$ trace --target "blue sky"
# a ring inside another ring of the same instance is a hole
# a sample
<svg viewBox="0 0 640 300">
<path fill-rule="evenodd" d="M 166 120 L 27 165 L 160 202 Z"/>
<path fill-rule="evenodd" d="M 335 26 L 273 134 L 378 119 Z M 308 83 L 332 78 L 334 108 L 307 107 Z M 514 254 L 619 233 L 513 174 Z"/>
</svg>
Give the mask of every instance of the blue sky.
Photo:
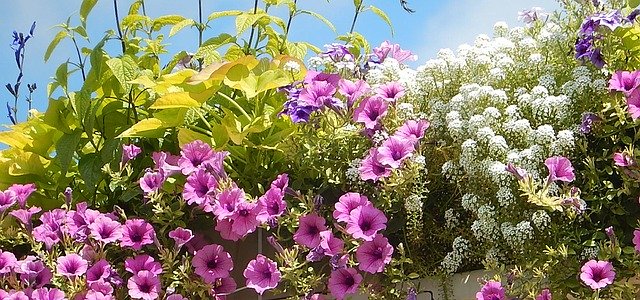
<svg viewBox="0 0 640 300">
<path fill-rule="evenodd" d="M 410 0 L 410 6 L 417 11 L 411 15 L 402 10 L 398 0 L 364 0 L 365 5 L 375 5 L 388 13 L 394 25 L 395 35 L 391 37 L 391 32 L 385 24 L 370 12 L 362 16 L 355 27 L 374 45 L 386 40 L 391 40 L 419 55 L 418 65 L 434 56 L 440 48 L 455 48 L 461 43 L 472 42 L 474 37 L 481 33 L 490 33 L 496 21 L 505 21 L 513 26 L 518 25 L 517 11 L 539 5 L 549 11 L 559 8 L 556 0 Z M 43 56 L 46 48 L 58 30 L 52 27 L 71 17 L 76 20 L 81 0 L 21 0 L 4 3 L 0 15 L 0 84 L 14 83 L 18 72 L 14 60 L 13 51 L 10 47 L 12 30 L 28 31 L 32 21 L 38 21 L 34 39 L 29 41 L 26 56 L 22 95 L 26 94 L 26 84 L 35 82 L 39 86 L 34 98 L 34 107 L 41 111 L 46 109 L 46 86 L 59 64 L 72 57 L 73 49 L 68 41 L 62 43 L 48 62 L 44 63 Z M 301 7 L 320 13 L 332 21 L 340 33 L 348 32 L 353 14 L 353 1 L 346 0 L 298 0 Z M 294 20 L 291 40 L 306 40 L 318 46 L 333 42 L 336 35 L 320 22 L 306 15 Z M 146 0 L 147 13 L 154 17 L 170 14 L 178 14 L 191 18 L 197 19 L 197 0 Z M 99 40 L 105 31 L 115 27 L 111 0 L 99 0 L 97 6 L 89 17 L 88 28 L 92 42 Z M 181 50 L 194 51 L 197 44 L 195 29 L 186 29 L 176 36 L 164 41 L 171 44 L 168 49 L 174 53 Z M 253 0 L 203 0 L 205 15 L 211 12 L 227 9 L 246 9 L 252 6 Z M 205 38 L 233 30 L 233 23 L 220 20 L 212 24 L 213 28 L 205 34 Z M 0 124 L 9 124 L 4 107 L 7 101 L 14 102 L 12 97 L 3 86 L 0 92 Z M 130 1 L 118 0 L 121 16 L 126 14 Z M 20 120 L 24 120 L 26 106 L 22 105 L 18 114 Z"/>
</svg>

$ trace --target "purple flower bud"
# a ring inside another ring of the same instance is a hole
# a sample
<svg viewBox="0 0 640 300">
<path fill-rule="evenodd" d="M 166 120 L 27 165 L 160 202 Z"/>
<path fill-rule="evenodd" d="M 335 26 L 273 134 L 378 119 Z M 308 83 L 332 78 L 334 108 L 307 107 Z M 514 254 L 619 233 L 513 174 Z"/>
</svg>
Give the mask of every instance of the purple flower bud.
<svg viewBox="0 0 640 300">
<path fill-rule="evenodd" d="M 284 251 L 283 247 L 279 243 L 274 236 L 268 236 L 267 239 L 268 243 L 279 253 L 281 254 L 285 252 Z"/>
<path fill-rule="evenodd" d="M 512 163 L 508 163 L 505 169 L 508 172 L 512 174 L 519 180 L 524 180 L 527 176 L 528 178 L 528 173 L 523 169 L 517 167 L 513 164 Z"/>
<path fill-rule="evenodd" d="M 411 289 L 410 287 L 407 293 L 407 297 L 406 300 L 417 300 L 417 292 L 415 288 L 411 287 Z"/>
<path fill-rule="evenodd" d="M 140 148 L 135 145 L 131 144 L 127 144 L 122 146 L 122 155 L 121 162 L 122 164 L 126 164 L 129 160 L 133 159 L 137 156 L 142 152 L 141 148 Z"/>
<path fill-rule="evenodd" d="M 613 239 L 614 235 L 615 237 L 615 233 L 613 227 L 614 226 L 610 226 L 604 229 L 604 230 L 607 235 L 610 239 Z"/>
<path fill-rule="evenodd" d="M 316 195 L 313 200 L 314 204 L 314 206 L 316 210 L 320 208 L 324 202 L 324 198 L 320 195 Z"/>
<path fill-rule="evenodd" d="M 306 258 L 307 261 L 312 262 L 317 262 L 323 259 L 325 255 L 323 247 L 317 246 L 310 251 Z"/>
<path fill-rule="evenodd" d="M 594 123 L 598 122 L 602 119 L 595 114 L 590 112 L 587 112 L 582 115 L 581 125 L 579 131 L 584 135 L 590 134 L 592 132 Z"/>
</svg>

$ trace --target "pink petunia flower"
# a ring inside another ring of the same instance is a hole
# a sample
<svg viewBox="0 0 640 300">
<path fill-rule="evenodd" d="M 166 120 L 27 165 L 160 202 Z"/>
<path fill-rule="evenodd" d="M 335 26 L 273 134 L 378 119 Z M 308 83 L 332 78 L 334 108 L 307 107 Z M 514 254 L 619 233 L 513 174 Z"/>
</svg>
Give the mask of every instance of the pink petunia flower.
<svg viewBox="0 0 640 300">
<path fill-rule="evenodd" d="M 378 233 L 372 241 L 366 241 L 361 244 L 356 251 L 356 257 L 359 264 L 359 269 L 372 274 L 382 272 L 387 264 L 391 261 L 393 250 L 394 252 L 393 246 L 389 243 L 387 238 Z"/>
<path fill-rule="evenodd" d="M 301 102 L 305 105 L 311 106 L 316 108 L 320 108 L 324 107 L 326 103 L 331 103 L 335 101 L 333 96 L 336 92 L 336 87 L 330 83 L 323 81 L 311 81 L 301 92 L 299 98 L 300 102 Z"/>
<path fill-rule="evenodd" d="M 581 271 L 580 278 L 583 282 L 594 290 L 597 290 L 605 287 L 608 285 L 613 283 L 616 274 L 611 263 L 607 261 L 602 261 L 590 260 L 582 266 Z"/>
<path fill-rule="evenodd" d="M 172 294 L 168 296 L 167 295 L 166 300 L 188 300 L 188 299 L 179 294 Z"/>
<path fill-rule="evenodd" d="M 24 291 L 11 291 L 6 299 L 7 300 L 30 300 L 30 299 Z"/>
<path fill-rule="evenodd" d="M 553 156 L 555 157 L 550 157 L 545 160 L 545 164 L 549 171 L 549 180 L 554 181 L 558 180 L 566 182 L 572 182 L 575 178 L 574 169 L 571 163 L 567 158 L 560 156 Z"/>
<path fill-rule="evenodd" d="M 32 291 L 31 296 L 31 300 L 62 300 L 66 299 L 65 296 L 64 292 L 58 289 L 54 288 L 48 289 L 50 288 L 43 287 Z"/>
<path fill-rule="evenodd" d="M 209 293 L 217 300 L 224 300 L 223 296 L 219 296 L 217 295 L 232 293 L 236 290 L 237 286 L 235 280 L 231 277 L 220 278 L 216 279 L 212 284 L 211 282 L 212 287 Z"/>
<path fill-rule="evenodd" d="M 369 84 L 363 80 L 359 80 L 355 82 L 345 79 L 341 79 L 338 84 L 338 92 L 347 98 L 347 107 L 351 108 L 356 101 L 367 93 L 369 92 L 370 88 Z"/>
<path fill-rule="evenodd" d="M 544 289 L 536 296 L 535 300 L 552 300 L 552 295 L 549 289 Z"/>
<path fill-rule="evenodd" d="M 37 213 L 41 212 L 41 208 L 37 207 L 31 207 L 28 209 L 20 209 L 12 211 L 9 214 L 17 219 L 21 223 L 25 226 L 25 229 L 30 232 L 32 229 L 32 216 Z"/>
<path fill-rule="evenodd" d="M 14 184 L 7 189 L 15 194 L 16 200 L 20 207 L 24 209 L 26 205 L 28 199 L 31 194 L 36 191 L 36 187 L 35 184 L 32 183 L 28 184 Z"/>
<path fill-rule="evenodd" d="M 85 298 L 82 299 L 85 300 L 115 300 L 115 298 L 110 294 L 104 294 L 100 292 L 92 290 L 90 290 L 86 293 Z"/>
<path fill-rule="evenodd" d="M 365 128 L 370 129 L 375 129 L 386 115 L 388 106 L 385 100 L 381 97 L 378 96 L 368 97 L 363 100 L 355 110 L 354 112 L 353 121 L 364 124 Z"/>
<path fill-rule="evenodd" d="M 366 241 L 372 241 L 375 237 L 378 231 L 386 229 L 386 225 L 387 219 L 383 212 L 372 206 L 360 206 L 352 211 L 346 227 L 347 233 L 351 234 L 354 239 L 362 239 Z"/>
<path fill-rule="evenodd" d="M 57 259 L 57 274 L 70 278 L 73 278 L 84 275 L 86 273 L 88 266 L 88 262 L 78 254 L 73 253 L 65 256 L 62 256 Z"/>
<path fill-rule="evenodd" d="M 223 219 L 221 220 L 217 220 L 215 230 L 219 232 L 221 237 L 226 240 L 237 241 L 244 237 L 236 233 L 232 230 L 234 221 L 230 219 Z"/>
<path fill-rule="evenodd" d="M 0 191 L 0 213 L 1 213 L 8 209 L 12 206 L 16 204 L 16 196 L 14 192 L 10 190 L 5 190 L 7 191 Z"/>
<path fill-rule="evenodd" d="M 163 271 L 160 263 L 155 261 L 153 257 L 145 254 L 141 254 L 133 258 L 127 258 L 125 261 L 125 270 L 135 275 L 136 274 L 141 271 L 147 271 L 155 275 L 160 275 Z"/>
<path fill-rule="evenodd" d="M 139 181 L 140 188 L 142 189 L 145 194 L 152 193 L 157 191 L 161 188 L 165 181 L 165 177 L 162 171 L 157 171 L 155 172 L 151 171 L 147 171 Z"/>
<path fill-rule="evenodd" d="M 293 238 L 298 244 L 306 246 L 310 248 L 316 248 L 320 243 L 321 239 L 320 232 L 327 230 L 325 223 L 326 222 L 324 218 L 314 213 L 310 213 L 312 214 L 301 216 L 299 219 L 299 227 L 295 233 Z"/>
<path fill-rule="evenodd" d="M 333 217 L 339 222 L 346 222 L 349 220 L 351 211 L 360 206 L 371 205 L 371 203 L 366 196 L 362 195 L 358 193 L 350 193 L 343 194 L 334 205 L 335 209 L 333 213 Z"/>
<path fill-rule="evenodd" d="M 527 176 L 528 178 L 528 174 L 525 169 L 520 168 L 514 165 L 514 164 L 510 162 L 506 165 L 505 170 L 513 175 L 519 180 L 524 180 Z"/>
<path fill-rule="evenodd" d="M 288 188 L 289 182 L 289 178 L 287 173 L 282 173 L 277 176 L 275 180 L 273 180 L 270 186 L 270 188 L 277 188 L 283 191 L 284 191 Z"/>
<path fill-rule="evenodd" d="M 51 270 L 46 267 L 43 262 L 39 260 L 33 256 L 28 256 L 22 260 L 17 262 L 14 271 L 20 275 L 21 282 L 27 285 L 35 288 L 39 288 L 49 283 L 53 276 Z"/>
<path fill-rule="evenodd" d="M 233 268 L 233 262 L 231 256 L 228 252 L 225 252 L 222 246 L 216 244 L 212 244 L 204 247 L 196 253 L 192 260 L 193 267 L 195 268 L 195 273 L 202 277 L 206 283 L 213 283 L 216 279 L 221 278 L 228 277 L 230 272 Z"/>
<path fill-rule="evenodd" d="M 614 153 L 613 158 L 615 165 L 621 167 L 627 167 L 635 165 L 635 160 L 625 152 L 618 152 Z"/>
<path fill-rule="evenodd" d="M 123 145 L 122 146 L 122 153 L 121 164 L 125 164 L 130 160 L 134 159 L 136 157 L 142 152 L 141 148 L 133 144 L 125 144 Z"/>
<path fill-rule="evenodd" d="M 160 290 L 161 287 L 159 277 L 148 271 L 140 271 L 129 279 L 127 284 L 129 296 L 134 299 L 153 300 L 158 299 Z"/>
<path fill-rule="evenodd" d="M 100 281 L 104 281 L 108 280 L 115 271 L 111 266 L 104 258 L 95 263 L 87 270 L 86 275 L 86 279 L 89 284 Z"/>
<path fill-rule="evenodd" d="M 636 89 L 640 86 L 640 71 L 635 71 L 631 72 L 625 71 L 617 71 L 612 76 L 609 82 L 609 89 L 613 91 L 618 91 L 623 92 L 627 97 Z"/>
<path fill-rule="evenodd" d="M 178 161 L 178 163 L 184 175 L 188 175 L 192 173 L 198 169 L 204 162 L 215 159 L 215 155 L 214 151 L 211 146 L 199 140 L 197 140 L 182 146 L 181 155 Z"/>
<path fill-rule="evenodd" d="M 502 300 L 506 299 L 505 291 L 500 282 L 492 281 L 487 281 L 480 291 L 476 293 L 476 300 Z"/>
<path fill-rule="evenodd" d="M 640 89 L 636 88 L 627 98 L 627 105 L 629 113 L 631 117 L 634 121 L 640 118 Z"/>
<path fill-rule="evenodd" d="M 234 213 L 231 217 L 233 221 L 232 226 L 232 231 L 238 235 L 243 237 L 250 233 L 254 232 L 260 223 L 257 218 L 259 212 L 259 208 L 257 204 L 245 201 L 238 204 Z"/>
<path fill-rule="evenodd" d="M 388 41 L 383 41 L 380 46 L 373 49 L 373 53 L 377 58 L 377 63 L 381 63 L 388 58 L 392 58 L 396 60 L 400 63 L 402 63 L 408 60 L 413 61 L 417 60 L 417 56 L 410 51 L 401 49 L 400 44 L 392 44 Z"/>
<path fill-rule="evenodd" d="M 416 145 L 419 140 L 423 138 L 426 130 L 430 127 L 430 122 L 423 120 L 407 120 L 401 127 L 397 129 L 394 135 L 400 137 L 412 140 Z"/>
<path fill-rule="evenodd" d="M 378 152 L 378 148 L 371 148 L 368 155 L 362 160 L 359 168 L 360 178 L 363 180 L 370 180 L 377 181 L 383 178 L 389 177 L 391 175 L 392 169 L 388 166 L 380 162 L 381 155 Z"/>
<path fill-rule="evenodd" d="M 635 231 L 634 229 L 633 236 L 634 236 L 632 240 L 632 241 L 634 245 L 634 249 L 635 247 L 636 252 L 640 253 L 640 229 L 636 229 Z"/>
<path fill-rule="evenodd" d="M 12 272 L 17 262 L 17 260 L 15 256 L 12 252 L 0 250 L 0 275 L 5 274 L 7 274 Z"/>
<path fill-rule="evenodd" d="M 218 183 L 215 177 L 203 169 L 198 169 L 189 175 L 182 194 L 187 203 L 191 205 L 192 204 L 203 205 L 212 202 L 213 198 L 215 195 Z"/>
<path fill-rule="evenodd" d="M 261 295 L 267 290 L 275 288 L 280 281 L 281 275 L 275 262 L 259 253 L 255 259 L 250 261 L 246 269 L 244 270 L 243 275 L 246 279 L 246 286 L 253 289 Z"/>
<path fill-rule="evenodd" d="M 287 207 L 287 204 L 284 200 L 284 191 L 283 189 L 271 187 L 265 194 L 258 199 L 258 211 L 257 220 L 262 223 L 266 223 L 271 220 L 275 220 L 284 213 Z"/>
<path fill-rule="evenodd" d="M 131 247 L 136 250 L 139 250 L 145 245 L 153 244 L 155 235 L 155 232 L 151 224 L 142 219 L 130 219 L 125 222 L 122 239 L 121 237 L 121 247 Z"/>
<path fill-rule="evenodd" d="M 343 300 L 348 295 L 355 294 L 363 278 L 355 269 L 351 268 L 343 268 L 332 271 L 332 272 L 328 281 L 328 287 L 331 294 L 338 300 Z"/>
<path fill-rule="evenodd" d="M 380 86 L 376 88 L 376 94 L 384 99 L 389 102 L 395 102 L 401 98 L 405 95 L 405 90 L 403 86 L 398 82 L 389 82 Z"/>
<path fill-rule="evenodd" d="M 378 157 L 378 161 L 382 164 L 394 169 L 396 169 L 400 167 L 403 161 L 410 157 L 415 149 L 413 141 L 409 139 L 405 139 L 401 137 L 393 136 L 383 142 L 381 146 L 377 148 Z"/>
<path fill-rule="evenodd" d="M 91 236 L 96 240 L 105 243 L 105 244 L 118 242 L 123 236 L 122 230 L 122 225 L 118 222 L 111 219 L 105 216 L 100 216 L 92 223 L 88 226 L 91 232 Z"/>
<path fill-rule="evenodd" d="M 226 189 L 218 194 L 214 202 L 212 209 L 213 214 L 217 217 L 218 220 L 224 219 L 233 216 L 239 203 L 246 201 L 246 196 L 243 190 L 238 188 L 232 188 L 230 189 Z"/>
<path fill-rule="evenodd" d="M 180 227 L 177 228 L 169 232 L 169 237 L 173 239 L 175 243 L 177 249 L 179 249 L 193 238 L 193 234 L 191 230 Z"/>
<path fill-rule="evenodd" d="M 154 169 L 162 172 L 166 178 L 174 174 L 182 172 L 178 163 L 180 156 L 173 155 L 169 153 L 163 152 L 152 152 L 152 158 L 155 164 Z"/>
<path fill-rule="evenodd" d="M 326 230 L 319 233 L 321 238 L 319 247 L 321 248 L 326 256 L 333 256 L 338 254 L 342 252 L 344 247 L 344 242 L 340 239 L 335 237 L 333 233 L 329 230 Z"/>
</svg>

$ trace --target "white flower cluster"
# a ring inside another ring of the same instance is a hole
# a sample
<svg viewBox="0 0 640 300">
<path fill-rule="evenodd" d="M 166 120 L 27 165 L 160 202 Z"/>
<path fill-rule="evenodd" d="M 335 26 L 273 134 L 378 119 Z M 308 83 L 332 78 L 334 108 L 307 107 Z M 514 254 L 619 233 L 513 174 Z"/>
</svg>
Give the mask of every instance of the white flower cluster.
<svg viewBox="0 0 640 300">
<path fill-rule="evenodd" d="M 470 245 L 469 241 L 460 236 L 455 238 L 452 246 L 453 250 L 447 254 L 441 263 L 441 266 L 444 271 L 450 274 L 456 272 L 462 264 L 464 259 L 468 257 L 468 254 Z"/>
<path fill-rule="evenodd" d="M 459 221 L 460 216 L 456 211 L 451 208 L 447 210 L 446 209 L 444 216 L 446 224 L 448 228 L 452 229 L 456 227 Z"/>
<path fill-rule="evenodd" d="M 531 219 L 535 226 L 540 230 L 544 229 L 551 223 L 551 219 L 547 212 L 543 210 L 539 210 L 535 212 L 534 212 Z"/>
<path fill-rule="evenodd" d="M 511 248 L 517 249 L 521 248 L 527 241 L 532 239 L 534 234 L 534 230 L 529 221 L 523 221 L 515 225 L 509 222 L 505 222 L 500 225 L 500 230 L 504 239 Z"/>
<path fill-rule="evenodd" d="M 361 180 L 360 177 L 360 173 L 359 169 L 362 160 L 358 158 L 356 158 L 349 163 L 349 167 L 346 172 L 346 176 L 349 181 L 354 182 L 358 182 Z"/>
</svg>

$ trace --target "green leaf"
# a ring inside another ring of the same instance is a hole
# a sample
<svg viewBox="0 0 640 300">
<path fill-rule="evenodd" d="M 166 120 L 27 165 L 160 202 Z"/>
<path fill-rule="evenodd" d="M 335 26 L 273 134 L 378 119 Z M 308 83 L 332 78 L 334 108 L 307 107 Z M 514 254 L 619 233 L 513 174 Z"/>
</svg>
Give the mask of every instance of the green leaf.
<svg viewBox="0 0 640 300">
<path fill-rule="evenodd" d="M 195 21 L 192 19 L 186 19 L 179 22 L 172 26 L 171 30 L 170 28 L 169 37 L 170 37 L 176 34 L 181 30 L 188 26 L 190 26 L 195 25 Z"/>
<path fill-rule="evenodd" d="M 68 33 L 64 30 L 60 30 L 56 35 L 47 48 L 45 52 L 44 58 L 45 62 L 49 59 L 52 53 L 58 45 L 63 38 L 68 37 Z"/>
<path fill-rule="evenodd" d="M 306 10 L 300 10 L 299 13 L 307 14 L 314 17 L 318 19 L 328 26 L 334 33 L 337 33 L 336 27 L 327 19 L 322 15 L 312 11 Z"/>
<path fill-rule="evenodd" d="M 102 175 L 102 169 L 103 165 L 102 161 L 97 153 L 91 153 L 83 155 L 78 164 L 78 167 L 81 177 L 84 181 L 86 188 L 91 192 L 95 191 L 97 185 Z"/>
<path fill-rule="evenodd" d="M 178 131 L 178 138 L 179 144 L 181 147 L 186 144 L 190 143 L 197 140 L 200 140 L 206 143 L 210 144 L 212 140 L 211 137 L 208 136 L 204 134 L 200 133 L 184 128 L 180 128 Z"/>
<path fill-rule="evenodd" d="M 249 28 L 253 26 L 257 21 L 263 17 L 267 16 L 265 13 L 261 12 L 255 14 L 251 13 L 243 13 L 237 16 L 236 21 L 236 27 L 237 35 L 239 36 L 245 31 Z"/>
<path fill-rule="evenodd" d="M 65 62 L 58 67 L 56 71 L 55 78 L 55 79 L 65 92 L 67 91 L 68 85 L 68 62 Z"/>
<path fill-rule="evenodd" d="M 394 35 L 394 31 L 391 20 L 387 14 L 382 10 L 375 6 L 372 5 L 368 8 L 374 13 L 380 17 L 385 23 L 387 23 L 391 31 L 392 36 Z"/>
<path fill-rule="evenodd" d="M 111 70 L 113 74 L 126 92 L 132 87 L 129 81 L 136 79 L 139 73 L 137 64 L 130 56 L 126 55 L 121 58 L 113 58 L 109 59 L 106 63 Z"/>
<path fill-rule="evenodd" d="M 116 138 L 137 137 L 159 138 L 163 136 L 164 130 L 166 127 L 162 121 L 156 118 L 147 118 L 135 124 L 128 129 L 122 133 Z"/>
<path fill-rule="evenodd" d="M 57 141 L 56 146 L 56 158 L 61 168 L 61 171 L 64 176 L 66 174 L 81 137 L 82 131 L 77 130 L 70 134 L 65 134 Z"/>
<path fill-rule="evenodd" d="M 217 49 L 224 45 L 234 43 L 236 40 L 236 38 L 226 33 L 223 33 L 215 37 L 206 40 L 194 55 L 193 58 L 196 59 L 203 59 L 205 65 L 209 65 L 213 62 L 218 61 L 221 59 L 220 55 L 217 51 Z"/>
<path fill-rule="evenodd" d="M 362 0 L 353 0 L 354 6 L 357 8 L 361 7 L 362 3 Z"/>
<path fill-rule="evenodd" d="M 243 14 L 243 11 L 239 10 L 227 10 L 229 11 L 225 11 L 215 12 L 213 13 L 208 16 L 208 21 L 211 21 L 218 18 L 228 16 L 237 16 Z"/>
<path fill-rule="evenodd" d="M 640 5 L 640 0 L 628 0 L 627 3 L 630 8 L 634 8 Z"/>
<path fill-rule="evenodd" d="M 153 31 L 157 31 L 161 30 L 164 26 L 173 25 L 175 25 L 186 19 L 182 16 L 178 15 L 165 15 L 167 16 L 163 16 L 159 17 L 153 21 L 152 29 Z"/>
<path fill-rule="evenodd" d="M 80 19 L 84 27 L 86 23 L 86 20 L 89 14 L 96 4 L 98 0 L 83 0 L 81 4 L 80 11 Z"/>
<path fill-rule="evenodd" d="M 181 108 L 185 108 L 200 107 L 201 103 L 194 98 L 191 93 L 185 92 L 177 92 L 165 95 L 156 100 L 150 108 L 153 109 Z"/>
</svg>

